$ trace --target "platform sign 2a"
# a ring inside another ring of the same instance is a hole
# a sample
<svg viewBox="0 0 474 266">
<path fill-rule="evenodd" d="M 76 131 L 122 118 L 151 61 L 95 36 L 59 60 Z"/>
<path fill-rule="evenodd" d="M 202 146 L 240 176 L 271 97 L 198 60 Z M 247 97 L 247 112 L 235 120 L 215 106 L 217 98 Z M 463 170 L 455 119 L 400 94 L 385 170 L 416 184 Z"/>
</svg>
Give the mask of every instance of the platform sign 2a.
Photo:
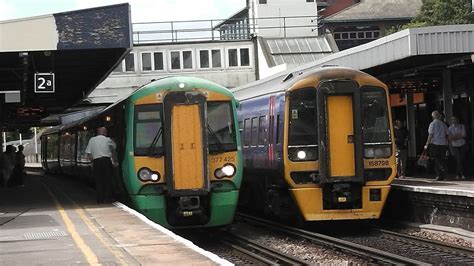
<svg viewBox="0 0 474 266">
<path fill-rule="evenodd" d="M 34 92 L 37 93 L 54 93 L 55 91 L 55 77 L 54 73 L 35 73 L 34 82 Z"/>
</svg>

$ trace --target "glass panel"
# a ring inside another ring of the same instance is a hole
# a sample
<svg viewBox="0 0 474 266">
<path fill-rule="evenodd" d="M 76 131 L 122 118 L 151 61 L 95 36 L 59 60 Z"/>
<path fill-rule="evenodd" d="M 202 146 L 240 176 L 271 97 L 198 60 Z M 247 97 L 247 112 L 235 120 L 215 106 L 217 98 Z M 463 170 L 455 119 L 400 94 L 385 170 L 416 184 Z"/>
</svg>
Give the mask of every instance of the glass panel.
<svg viewBox="0 0 474 266">
<path fill-rule="evenodd" d="M 248 146 L 250 144 L 250 140 L 251 128 L 250 119 L 245 119 L 244 122 L 244 145 Z"/>
<path fill-rule="evenodd" d="M 247 48 L 242 48 L 241 50 L 240 48 L 241 65 L 242 66 L 249 66 L 249 49 Z"/>
<path fill-rule="evenodd" d="M 162 153 L 162 126 L 161 109 L 161 105 L 157 104 L 153 105 L 148 105 L 136 106 L 135 113 L 136 122 L 135 123 L 135 155 L 154 155 Z M 152 144 L 155 139 L 155 143 L 153 146 Z"/>
<path fill-rule="evenodd" d="M 306 88 L 291 92 L 290 98 L 290 113 L 289 138 L 288 143 L 290 146 L 295 145 L 317 145 L 318 138 L 317 129 L 317 123 L 316 94 L 316 90 L 313 88 Z"/>
<path fill-rule="evenodd" d="M 179 52 L 171 52 L 171 68 L 174 69 L 181 69 L 180 54 Z"/>
<path fill-rule="evenodd" d="M 208 128 L 207 132 L 208 136 L 209 152 L 224 151 L 229 151 L 237 149 L 236 142 L 236 136 L 234 122 L 233 123 L 232 107 L 230 102 L 207 102 L 207 116 Z"/>
<path fill-rule="evenodd" d="M 122 63 L 121 61 L 113 71 L 114 72 L 123 72 L 123 68 Z"/>
<path fill-rule="evenodd" d="M 125 61 L 126 71 L 135 71 L 134 64 L 134 54 L 131 53 L 126 56 Z"/>
<path fill-rule="evenodd" d="M 192 57 L 192 52 L 190 51 L 183 51 L 183 65 L 184 69 L 191 69 L 193 68 Z"/>
<path fill-rule="evenodd" d="M 151 71 L 152 69 L 151 58 L 151 54 L 149 53 L 143 53 L 142 56 L 142 70 L 145 71 Z"/>
<path fill-rule="evenodd" d="M 209 51 L 207 50 L 202 50 L 198 53 L 200 53 L 200 68 L 209 68 Z"/>
<path fill-rule="evenodd" d="M 266 130 L 265 132 L 266 126 L 266 116 L 260 116 L 259 119 L 259 130 L 258 143 L 259 145 L 263 145 L 265 144 Z"/>
<path fill-rule="evenodd" d="M 362 92 L 362 97 L 363 119 L 362 117 L 364 139 L 364 143 L 370 143 L 389 142 L 391 139 L 389 128 L 388 114 L 386 96 L 385 92 L 382 88 L 365 86 L 361 88 Z"/>
<path fill-rule="evenodd" d="M 251 142 L 251 146 L 256 146 L 258 142 L 258 117 L 255 117 L 251 119 L 252 125 Z"/>
<path fill-rule="evenodd" d="M 229 62 L 229 66 L 232 67 L 238 66 L 237 53 L 237 49 L 229 49 L 228 52 Z"/>
<path fill-rule="evenodd" d="M 212 50 L 212 67 L 215 68 L 220 68 L 221 66 L 221 51 L 219 50 Z"/>
<path fill-rule="evenodd" d="M 259 0 L 259 4 L 267 4 L 267 0 Z"/>
<path fill-rule="evenodd" d="M 155 52 L 154 55 L 154 69 L 157 70 L 162 70 L 164 69 L 163 60 L 163 53 L 161 52 Z"/>
</svg>

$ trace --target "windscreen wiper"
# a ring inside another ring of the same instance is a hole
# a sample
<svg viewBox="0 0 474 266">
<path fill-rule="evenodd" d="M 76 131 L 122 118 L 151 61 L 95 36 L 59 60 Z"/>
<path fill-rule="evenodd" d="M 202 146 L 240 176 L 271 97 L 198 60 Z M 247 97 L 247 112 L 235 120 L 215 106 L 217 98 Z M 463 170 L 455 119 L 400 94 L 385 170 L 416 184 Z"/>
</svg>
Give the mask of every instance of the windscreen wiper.
<svg viewBox="0 0 474 266">
<path fill-rule="evenodd" d="M 212 136 L 215 140 L 215 144 L 217 145 L 218 149 L 217 151 L 213 151 L 213 153 L 217 153 L 219 151 L 223 151 L 224 149 L 223 150 L 223 145 L 218 138 L 216 134 L 210 126 L 211 125 L 207 124 L 207 129 L 208 131 Z"/>
<path fill-rule="evenodd" d="M 162 126 L 161 126 L 158 131 L 154 137 L 152 142 L 148 148 L 147 151 L 147 156 L 152 157 L 154 154 L 153 150 L 154 150 L 156 145 L 162 134 Z"/>
</svg>

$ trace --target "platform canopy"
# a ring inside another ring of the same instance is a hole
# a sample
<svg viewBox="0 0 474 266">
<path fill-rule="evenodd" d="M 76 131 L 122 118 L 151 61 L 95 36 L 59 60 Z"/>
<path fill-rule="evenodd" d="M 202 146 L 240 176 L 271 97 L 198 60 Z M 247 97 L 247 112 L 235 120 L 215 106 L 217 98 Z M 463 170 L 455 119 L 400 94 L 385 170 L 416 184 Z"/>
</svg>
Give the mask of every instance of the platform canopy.
<svg viewBox="0 0 474 266">
<path fill-rule="evenodd" d="M 5 21 L 0 21 L 0 127 L 12 129 L 40 124 L 42 119 L 50 115 L 59 113 L 78 104 L 107 76 L 132 48 L 130 9 L 129 4 L 114 5 L 34 17 Z"/>
</svg>

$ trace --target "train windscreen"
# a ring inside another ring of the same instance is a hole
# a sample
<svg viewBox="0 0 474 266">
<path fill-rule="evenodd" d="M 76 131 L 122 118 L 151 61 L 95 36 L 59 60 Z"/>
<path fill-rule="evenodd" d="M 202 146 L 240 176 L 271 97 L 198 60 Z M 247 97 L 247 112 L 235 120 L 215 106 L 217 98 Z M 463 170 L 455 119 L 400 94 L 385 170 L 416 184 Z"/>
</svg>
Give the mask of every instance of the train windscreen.
<svg viewBox="0 0 474 266">
<path fill-rule="evenodd" d="M 142 156 L 155 156 L 163 154 L 162 139 L 162 131 L 163 133 L 162 124 L 162 104 L 154 104 L 152 105 L 139 105 L 135 107 L 135 132 L 134 136 L 135 150 L 135 155 Z"/>
<path fill-rule="evenodd" d="M 386 97 L 386 92 L 382 88 L 376 87 L 363 86 L 361 89 L 362 93 L 362 98 L 363 118 L 362 120 L 363 126 L 364 144 L 382 144 L 390 142 L 391 140 L 390 130 L 388 116 L 388 109 Z"/>
<path fill-rule="evenodd" d="M 304 88 L 291 92 L 290 98 L 289 127 L 289 133 L 288 144 L 289 146 L 304 145 L 317 145 L 318 140 L 317 121 L 316 94 L 316 90 L 313 88 Z"/>
<path fill-rule="evenodd" d="M 231 102 L 211 101 L 207 103 L 207 118 L 208 122 L 207 129 L 209 152 L 214 153 L 230 151 L 233 151 L 237 149 L 236 139 L 236 135 L 233 116 Z"/>
</svg>

